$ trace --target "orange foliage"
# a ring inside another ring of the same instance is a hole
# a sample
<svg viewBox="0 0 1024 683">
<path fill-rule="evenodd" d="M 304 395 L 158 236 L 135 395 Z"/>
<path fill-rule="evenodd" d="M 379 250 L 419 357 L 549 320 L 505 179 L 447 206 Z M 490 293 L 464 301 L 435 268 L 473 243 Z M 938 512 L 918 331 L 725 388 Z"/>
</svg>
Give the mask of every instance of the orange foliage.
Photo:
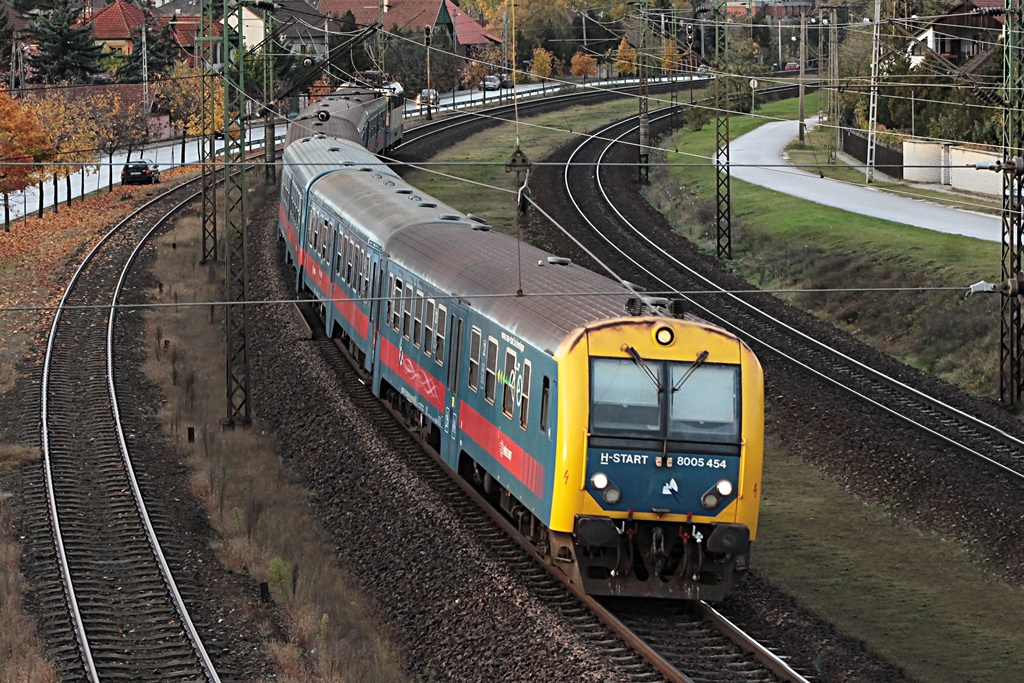
<svg viewBox="0 0 1024 683">
<path fill-rule="evenodd" d="M 331 93 L 331 89 L 326 75 L 324 75 L 311 86 L 310 85 L 308 103 L 310 104 L 323 97 Z"/>
<path fill-rule="evenodd" d="M 131 189 L 116 187 L 113 192 L 92 197 L 74 204 L 57 214 L 49 214 L 41 219 L 33 217 L 13 225 L 10 233 L 0 233 L 0 271 L 5 274 L 0 287 L 0 307 L 51 307 L 58 304 L 71 270 L 79 264 L 68 259 L 72 256 L 85 253 L 141 200 L 127 201 L 125 196 L 131 197 Z M 30 319 L 20 332 L 39 333 L 52 322 L 53 310 L 44 309 L 31 312 Z"/>
</svg>

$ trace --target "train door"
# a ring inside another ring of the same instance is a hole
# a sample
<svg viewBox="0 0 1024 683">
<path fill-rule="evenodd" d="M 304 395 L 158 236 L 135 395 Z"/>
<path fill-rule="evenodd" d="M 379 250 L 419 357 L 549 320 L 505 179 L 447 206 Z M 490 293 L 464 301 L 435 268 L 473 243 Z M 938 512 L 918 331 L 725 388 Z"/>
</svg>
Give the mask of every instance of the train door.
<svg viewBox="0 0 1024 683">
<path fill-rule="evenodd" d="M 444 326 L 447 331 L 449 342 L 446 349 L 437 349 L 437 355 L 446 354 L 446 394 L 447 400 L 445 408 L 442 439 L 444 443 L 441 452 L 452 467 L 457 469 L 460 450 L 459 441 L 459 402 L 458 398 L 463 369 L 465 325 L 466 311 L 452 301 L 447 312 L 447 321 Z M 440 334 L 442 327 L 439 309 L 437 327 Z"/>
<path fill-rule="evenodd" d="M 379 333 L 384 307 L 382 294 L 385 277 L 383 261 L 378 253 L 370 249 L 368 253 L 371 259 L 371 282 L 370 291 L 368 336 L 370 344 L 369 351 L 366 356 L 366 369 L 372 372 L 376 361 L 379 338 Z"/>
</svg>

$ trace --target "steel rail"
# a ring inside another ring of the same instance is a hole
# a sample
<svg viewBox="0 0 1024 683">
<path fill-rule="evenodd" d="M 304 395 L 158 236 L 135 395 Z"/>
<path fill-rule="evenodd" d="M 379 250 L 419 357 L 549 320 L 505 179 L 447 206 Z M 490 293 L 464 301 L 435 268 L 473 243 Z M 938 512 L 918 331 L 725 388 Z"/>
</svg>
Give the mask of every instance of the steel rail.
<svg viewBox="0 0 1024 683">
<path fill-rule="evenodd" d="M 771 316 L 692 269 L 644 234 L 622 214 L 606 189 L 599 170 L 595 175 L 596 182 L 607 204 L 630 230 L 670 261 L 715 291 L 719 292 L 775 326 L 782 328 L 823 352 L 853 366 L 875 380 L 902 391 L 929 406 L 968 423 L 974 428 L 999 439 L 1008 445 L 1024 451 L 1024 442 L 1002 430 L 882 373 L 858 360 L 841 353 L 809 335 Z M 688 302 L 722 325 L 739 333 L 799 367 L 868 403 L 972 456 L 990 464 L 1015 477 L 1024 480 L 1024 472 L 1008 466 L 968 446 L 929 427 L 811 367 L 702 305 L 692 298 L 683 296 Z M 567 191 L 576 209 L 595 233 L 611 247 L 653 279 L 672 289 L 672 285 L 634 259 L 597 228 L 573 197 L 569 184 L 569 172 L 574 156 L 589 140 L 574 150 L 567 163 L 564 177 Z M 612 147 L 624 137 L 639 129 L 634 126 L 608 143 L 599 158 L 598 166 Z M 596 138 L 623 124 L 620 122 L 609 126 L 598 133 Z M 651 121 L 664 119 L 666 113 Z"/>
</svg>

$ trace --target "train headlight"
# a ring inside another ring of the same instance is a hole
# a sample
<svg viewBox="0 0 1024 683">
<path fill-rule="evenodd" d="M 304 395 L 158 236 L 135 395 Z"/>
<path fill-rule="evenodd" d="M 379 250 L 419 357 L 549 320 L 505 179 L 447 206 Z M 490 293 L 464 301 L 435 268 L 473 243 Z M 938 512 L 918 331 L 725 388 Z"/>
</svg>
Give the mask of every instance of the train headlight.
<svg viewBox="0 0 1024 683">
<path fill-rule="evenodd" d="M 607 488 L 609 484 L 609 480 L 606 474 L 598 472 L 594 474 L 591 479 L 591 482 L 595 489 L 603 491 Z"/>
<path fill-rule="evenodd" d="M 718 507 L 721 503 L 722 499 L 726 498 L 733 493 L 733 483 L 725 479 L 719 481 L 701 497 L 701 504 L 705 509 L 712 510 Z"/>
<path fill-rule="evenodd" d="M 657 343 L 663 346 L 668 346 L 674 341 L 674 333 L 672 329 L 668 327 L 660 327 L 655 332 L 655 339 Z"/>
<path fill-rule="evenodd" d="M 604 490 L 602 496 L 606 503 L 614 505 L 618 503 L 621 499 L 621 492 L 616 486 L 610 486 Z"/>
</svg>

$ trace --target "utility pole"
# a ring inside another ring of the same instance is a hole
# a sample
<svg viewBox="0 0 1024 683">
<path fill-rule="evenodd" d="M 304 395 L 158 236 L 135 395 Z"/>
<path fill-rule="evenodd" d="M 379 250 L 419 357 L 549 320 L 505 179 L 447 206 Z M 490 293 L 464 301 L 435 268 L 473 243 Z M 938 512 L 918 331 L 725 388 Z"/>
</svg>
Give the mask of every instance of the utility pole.
<svg viewBox="0 0 1024 683">
<path fill-rule="evenodd" d="M 223 0 L 224 21 L 223 44 L 225 61 L 221 73 L 224 83 L 224 149 L 225 171 L 224 192 L 225 202 L 224 213 L 227 236 L 227 264 L 225 282 L 226 318 L 225 322 L 226 336 L 227 414 L 221 424 L 230 429 L 237 425 L 248 426 L 251 422 L 251 406 L 249 398 L 248 309 L 248 302 L 247 201 L 245 106 L 243 12 L 243 0 Z"/>
<path fill-rule="evenodd" d="M 829 118 L 830 124 L 833 128 L 835 146 L 834 149 L 832 163 L 836 163 L 840 142 L 840 122 L 839 81 L 838 44 L 838 14 L 836 6 L 830 9 L 829 42 Z"/>
<path fill-rule="evenodd" d="M 200 155 L 202 206 L 202 257 L 200 263 L 216 261 L 218 256 L 217 231 L 216 152 L 214 131 L 217 126 L 215 118 L 216 96 L 214 90 L 215 64 L 219 40 L 214 33 L 214 0 L 200 0 L 200 23 L 195 52 L 195 61 L 200 73 L 201 129 Z"/>
<path fill-rule="evenodd" d="M 802 146 L 805 142 L 805 77 L 806 55 L 806 15 L 801 13 L 800 18 L 799 68 L 799 83 L 798 87 L 799 101 L 799 142 Z"/>
<path fill-rule="evenodd" d="M 149 89 L 148 66 L 147 37 L 149 16 L 145 15 L 141 30 L 142 56 L 143 98 L 144 96 L 144 115 L 146 119 L 148 128 L 148 119 L 150 112 L 150 98 Z"/>
<path fill-rule="evenodd" d="M 264 121 L 264 178 L 272 188 L 276 181 L 276 156 L 275 143 L 276 103 L 273 96 L 274 82 L 273 14 L 266 8 L 263 12 L 263 41 L 262 45 L 263 79 L 263 110 L 262 114 Z"/>
<path fill-rule="evenodd" d="M 431 32 L 432 30 L 430 25 L 424 25 L 424 37 L 426 52 L 426 81 L 427 87 L 426 120 L 432 120 L 431 89 L 430 47 L 431 43 Z"/>
<path fill-rule="evenodd" d="M 728 79 L 721 76 L 726 73 L 728 57 L 727 5 L 726 0 L 716 0 L 714 9 L 715 23 L 715 67 L 717 72 L 715 80 L 716 116 L 716 152 L 715 156 L 717 213 L 716 219 L 717 255 L 719 259 L 731 259 L 731 205 L 729 151 L 729 104 Z"/>
<path fill-rule="evenodd" d="M 878 87 L 880 50 L 880 16 L 881 0 L 875 0 L 872 49 L 872 69 L 870 89 L 868 141 L 866 168 L 866 182 L 870 184 L 874 179 L 875 153 L 877 126 Z"/>
<path fill-rule="evenodd" d="M 639 109 L 638 113 L 639 129 L 638 171 L 640 184 L 649 183 L 649 163 L 650 159 L 649 136 L 649 103 L 647 61 L 646 57 L 647 43 L 647 34 L 649 18 L 648 12 L 649 8 L 648 0 L 640 0 L 641 23 L 640 38 L 637 53 L 637 67 L 639 79 L 638 94 Z"/>
<path fill-rule="evenodd" d="M 1005 18 L 1004 74 L 1003 89 L 1006 102 L 1003 120 L 1003 135 L 1004 157 L 1008 162 L 1024 155 L 1024 70 L 1020 61 L 1022 17 L 1022 0 L 1005 0 Z M 1024 322 L 1022 318 L 1021 303 L 1018 297 L 1004 296 L 1001 303 L 1000 350 L 1000 401 L 1012 409 L 1019 409 L 1024 392 L 1021 369 L 1024 364 Z M 1003 179 L 1001 272 L 1004 281 L 1016 280 L 1022 269 L 1022 248 L 1024 244 L 1024 223 L 1022 219 L 1024 171 L 1014 164 L 1015 172 L 1003 172 Z"/>
</svg>

